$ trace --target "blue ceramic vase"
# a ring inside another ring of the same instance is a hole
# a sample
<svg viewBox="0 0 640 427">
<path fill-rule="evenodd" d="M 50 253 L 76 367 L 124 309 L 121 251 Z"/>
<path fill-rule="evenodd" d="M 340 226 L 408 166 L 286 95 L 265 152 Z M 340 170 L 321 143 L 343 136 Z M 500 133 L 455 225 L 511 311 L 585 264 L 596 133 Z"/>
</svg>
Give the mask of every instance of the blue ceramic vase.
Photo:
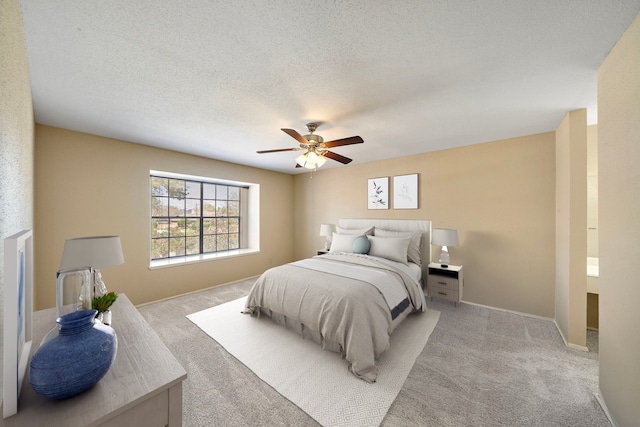
<svg viewBox="0 0 640 427">
<path fill-rule="evenodd" d="M 65 399 L 81 393 L 93 387 L 109 370 L 115 358 L 117 350 L 117 337 L 115 331 L 110 327 L 94 320 L 98 310 L 82 310 L 63 315 L 56 320 L 59 326 L 59 331 L 58 335 L 42 344 L 34 354 L 30 363 L 30 383 L 36 393 L 49 399 Z"/>
</svg>

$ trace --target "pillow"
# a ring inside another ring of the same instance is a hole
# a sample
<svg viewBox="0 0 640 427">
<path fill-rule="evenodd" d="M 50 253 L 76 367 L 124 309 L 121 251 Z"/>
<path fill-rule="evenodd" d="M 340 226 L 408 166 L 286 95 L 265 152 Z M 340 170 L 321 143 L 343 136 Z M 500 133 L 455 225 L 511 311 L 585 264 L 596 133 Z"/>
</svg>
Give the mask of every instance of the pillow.
<svg viewBox="0 0 640 427">
<path fill-rule="evenodd" d="M 374 235 L 374 227 L 372 226 L 367 228 L 357 229 L 351 229 L 343 228 L 338 226 L 336 229 L 337 233 L 342 234 L 346 234 L 367 235 Z"/>
<path fill-rule="evenodd" d="M 367 236 L 371 245 L 368 255 L 381 257 L 408 265 L 407 257 L 408 247 L 411 239 L 409 237 L 401 238 L 391 238 L 393 237 L 386 238 L 371 236 Z"/>
<path fill-rule="evenodd" d="M 374 235 L 381 237 L 409 237 L 411 238 L 408 250 L 408 260 L 420 266 L 421 264 L 421 249 L 422 231 L 397 231 L 387 230 L 376 228 Z"/>
<path fill-rule="evenodd" d="M 360 236 L 355 234 L 341 234 L 334 232 L 332 237 L 332 241 L 330 249 L 330 252 L 352 252 L 353 242 Z"/>
<path fill-rule="evenodd" d="M 363 235 L 359 236 L 353 241 L 352 248 L 353 253 L 360 254 L 367 254 L 369 251 L 371 246 L 369 241 L 367 237 Z"/>
</svg>

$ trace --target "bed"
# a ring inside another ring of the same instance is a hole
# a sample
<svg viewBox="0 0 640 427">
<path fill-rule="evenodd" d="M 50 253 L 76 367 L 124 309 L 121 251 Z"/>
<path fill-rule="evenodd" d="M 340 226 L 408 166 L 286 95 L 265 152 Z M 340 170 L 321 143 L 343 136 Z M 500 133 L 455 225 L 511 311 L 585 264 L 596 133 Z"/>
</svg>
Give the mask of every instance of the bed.
<svg viewBox="0 0 640 427">
<path fill-rule="evenodd" d="M 255 316 L 266 315 L 278 323 L 319 344 L 323 349 L 339 353 L 347 360 L 350 372 L 367 382 L 375 382 L 377 375 L 376 359 L 388 348 L 390 335 L 408 315 L 425 311 L 425 300 L 421 282 L 430 261 L 430 220 L 340 219 L 329 253 L 271 268 L 260 276 L 248 295 L 244 312 Z"/>
</svg>

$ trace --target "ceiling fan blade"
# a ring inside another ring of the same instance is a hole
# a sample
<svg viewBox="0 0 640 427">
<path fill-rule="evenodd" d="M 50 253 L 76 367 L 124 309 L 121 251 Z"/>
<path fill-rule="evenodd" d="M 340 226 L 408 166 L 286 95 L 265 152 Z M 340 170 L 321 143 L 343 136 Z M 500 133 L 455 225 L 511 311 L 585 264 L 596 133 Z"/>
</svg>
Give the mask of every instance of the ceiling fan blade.
<svg viewBox="0 0 640 427">
<path fill-rule="evenodd" d="M 296 148 L 275 149 L 271 150 L 267 150 L 257 151 L 257 153 L 261 153 L 259 154 L 266 153 L 280 152 L 289 151 L 296 151 L 301 149 L 300 147 L 296 147 Z"/>
<path fill-rule="evenodd" d="M 363 143 L 363 139 L 359 136 L 352 136 L 354 137 L 350 137 L 336 140 L 328 141 L 327 141 L 320 145 L 322 145 L 327 148 L 331 148 L 334 147 L 354 144 Z"/>
<path fill-rule="evenodd" d="M 301 135 L 296 131 L 292 129 L 288 129 L 282 128 L 281 130 L 283 131 L 295 139 L 300 143 L 306 145 L 310 142 L 307 140 Z"/>
<path fill-rule="evenodd" d="M 351 163 L 352 159 L 346 157 L 330 151 L 326 151 L 323 155 L 326 157 L 344 164 L 346 164 Z"/>
<path fill-rule="evenodd" d="M 302 166 L 300 164 L 296 163 L 295 168 L 301 168 Z"/>
</svg>

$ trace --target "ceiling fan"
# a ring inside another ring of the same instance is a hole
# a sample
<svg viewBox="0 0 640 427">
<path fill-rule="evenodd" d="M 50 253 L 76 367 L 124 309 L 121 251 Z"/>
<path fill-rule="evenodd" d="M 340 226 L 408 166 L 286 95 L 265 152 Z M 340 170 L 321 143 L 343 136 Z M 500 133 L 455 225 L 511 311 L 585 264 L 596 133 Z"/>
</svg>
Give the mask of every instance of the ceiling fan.
<svg viewBox="0 0 640 427">
<path fill-rule="evenodd" d="M 309 134 L 303 136 L 293 129 L 280 129 L 295 139 L 300 143 L 300 147 L 257 151 L 258 154 L 288 151 L 306 150 L 306 152 L 296 158 L 296 167 L 304 167 L 308 169 L 315 169 L 322 166 L 326 161 L 327 158 L 346 164 L 350 163 L 353 160 L 328 150 L 330 148 L 347 145 L 362 143 L 364 142 L 360 136 L 356 136 L 324 142 L 326 141 L 320 136 L 313 133 L 318 128 L 318 123 L 308 123 L 306 126 L 308 130 Z"/>
</svg>

